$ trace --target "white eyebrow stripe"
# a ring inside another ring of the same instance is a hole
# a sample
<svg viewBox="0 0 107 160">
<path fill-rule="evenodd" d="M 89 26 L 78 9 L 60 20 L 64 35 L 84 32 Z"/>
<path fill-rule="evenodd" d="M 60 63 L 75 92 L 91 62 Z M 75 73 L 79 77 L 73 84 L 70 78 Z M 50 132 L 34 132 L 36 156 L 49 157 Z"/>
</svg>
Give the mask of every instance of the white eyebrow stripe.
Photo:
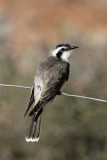
<svg viewBox="0 0 107 160">
<path fill-rule="evenodd" d="M 62 47 L 58 47 L 58 48 L 54 50 L 52 55 L 55 56 L 56 56 L 56 55 L 59 51 L 60 50 L 63 48 L 67 48 L 63 46 Z"/>
</svg>

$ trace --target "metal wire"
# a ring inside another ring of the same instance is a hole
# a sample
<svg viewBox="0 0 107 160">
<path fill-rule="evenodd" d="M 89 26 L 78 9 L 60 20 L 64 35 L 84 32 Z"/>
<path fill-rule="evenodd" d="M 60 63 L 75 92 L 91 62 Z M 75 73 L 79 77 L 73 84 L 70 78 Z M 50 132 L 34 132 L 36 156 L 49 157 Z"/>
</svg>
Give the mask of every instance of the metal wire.
<svg viewBox="0 0 107 160">
<path fill-rule="evenodd" d="M 77 95 L 71 95 L 66 93 L 62 93 L 63 95 L 71 97 L 71 96 L 74 97 L 86 99 L 98 101 L 105 102 L 107 102 L 107 100 L 100 99 L 96 98 L 89 97 Z"/>
<path fill-rule="evenodd" d="M 66 96 L 73 97 L 81 98 L 91 100 L 105 102 L 107 102 L 107 100 L 100 99 L 96 98 L 89 97 L 77 95 L 73 95 L 62 92 L 61 93 L 61 94 Z M 16 85 L 4 84 L 0 84 L 0 86 L 10 87 L 14 87 L 21 88 L 31 89 L 31 87 L 25 86 Z"/>
<path fill-rule="evenodd" d="M 30 89 L 32 87 L 24 86 L 15 85 L 5 84 L 0 84 L 0 86 L 13 87 L 21 88 L 25 88 Z"/>
</svg>

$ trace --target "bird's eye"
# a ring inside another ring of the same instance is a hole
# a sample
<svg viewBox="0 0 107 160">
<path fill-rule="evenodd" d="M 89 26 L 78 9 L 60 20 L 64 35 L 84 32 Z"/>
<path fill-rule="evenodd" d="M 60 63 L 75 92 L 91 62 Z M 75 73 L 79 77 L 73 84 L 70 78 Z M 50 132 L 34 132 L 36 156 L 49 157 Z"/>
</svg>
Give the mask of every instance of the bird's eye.
<svg viewBox="0 0 107 160">
<path fill-rule="evenodd" d="M 60 50 L 64 52 L 65 50 L 65 48 L 63 48 Z"/>
</svg>

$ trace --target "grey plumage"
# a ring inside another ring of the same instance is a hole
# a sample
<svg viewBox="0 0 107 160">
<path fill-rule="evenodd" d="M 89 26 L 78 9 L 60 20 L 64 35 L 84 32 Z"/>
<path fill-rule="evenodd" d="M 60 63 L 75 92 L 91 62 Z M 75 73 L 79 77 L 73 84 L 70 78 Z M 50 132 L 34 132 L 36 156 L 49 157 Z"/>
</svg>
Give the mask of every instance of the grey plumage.
<svg viewBox="0 0 107 160">
<path fill-rule="evenodd" d="M 70 66 L 69 62 L 68 62 L 61 58 L 62 54 L 60 53 L 70 50 L 70 45 L 66 43 L 62 43 L 64 44 L 59 44 L 59 46 L 57 45 L 51 52 L 52 53 L 47 59 L 42 62 L 37 70 L 37 72 L 34 81 L 34 86 L 32 87 L 32 91 L 29 104 L 27 109 L 25 113 L 25 116 L 29 111 L 30 123 L 30 124 L 27 131 L 26 138 L 27 141 L 37 141 L 39 140 L 40 128 L 41 119 L 41 115 L 43 111 L 43 108 L 47 103 L 52 102 L 52 101 L 58 94 L 61 88 L 68 79 L 69 78 Z M 58 50 L 58 53 L 54 53 L 57 55 L 52 55 L 55 50 L 56 49 Z M 60 50 L 60 48 L 62 49 L 63 47 L 64 45 L 64 50 Z M 34 105 L 34 106 L 31 110 L 32 105 Z M 59 52 L 60 52 L 59 56 L 57 56 Z M 58 49 L 60 46 L 59 50 Z"/>
</svg>

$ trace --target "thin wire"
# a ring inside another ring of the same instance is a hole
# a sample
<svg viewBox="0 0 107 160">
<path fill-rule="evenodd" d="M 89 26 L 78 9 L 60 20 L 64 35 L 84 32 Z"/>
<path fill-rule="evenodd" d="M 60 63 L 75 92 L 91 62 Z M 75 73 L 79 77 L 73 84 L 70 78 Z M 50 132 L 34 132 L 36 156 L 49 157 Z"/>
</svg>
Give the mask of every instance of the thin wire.
<svg viewBox="0 0 107 160">
<path fill-rule="evenodd" d="M 32 87 L 24 86 L 15 85 L 5 84 L 0 84 L 0 86 L 13 87 L 21 88 L 25 88 L 30 89 Z"/>
<path fill-rule="evenodd" d="M 98 101 L 105 102 L 107 102 L 107 100 L 100 99 L 89 97 L 76 95 L 71 95 L 66 93 L 64 93 L 62 92 L 63 95 L 71 97 L 72 96 L 72 97 L 76 97 L 86 99 Z"/>
<path fill-rule="evenodd" d="M 61 94 L 67 96 L 72 97 L 70 96 L 74 97 L 86 99 L 98 101 L 105 102 L 107 102 L 107 100 L 100 99 L 89 97 L 76 95 L 66 94 L 68 93 L 61 92 Z M 0 86 L 13 87 L 22 88 L 31 89 L 33 87 L 23 86 L 16 85 L 4 84 L 0 84 Z"/>
</svg>

